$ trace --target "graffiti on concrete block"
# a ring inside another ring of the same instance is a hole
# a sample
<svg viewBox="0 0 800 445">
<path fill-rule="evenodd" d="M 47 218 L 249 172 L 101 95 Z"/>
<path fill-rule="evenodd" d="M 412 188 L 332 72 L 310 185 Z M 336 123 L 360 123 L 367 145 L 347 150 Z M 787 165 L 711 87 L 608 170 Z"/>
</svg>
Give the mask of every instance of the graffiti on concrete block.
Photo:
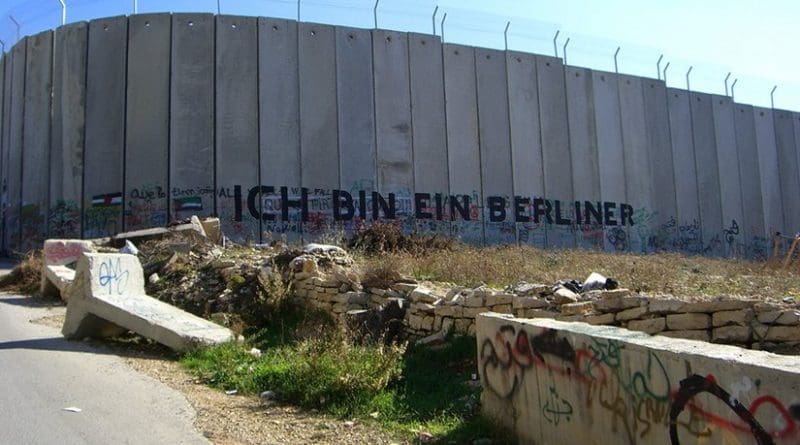
<svg viewBox="0 0 800 445">
<path fill-rule="evenodd" d="M 108 258 L 102 261 L 99 266 L 98 283 L 103 289 L 107 290 L 108 295 L 121 295 L 125 292 L 129 278 L 129 271 L 122 268 L 121 258 L 118 257 L 114 258 Z"/>
</svg>

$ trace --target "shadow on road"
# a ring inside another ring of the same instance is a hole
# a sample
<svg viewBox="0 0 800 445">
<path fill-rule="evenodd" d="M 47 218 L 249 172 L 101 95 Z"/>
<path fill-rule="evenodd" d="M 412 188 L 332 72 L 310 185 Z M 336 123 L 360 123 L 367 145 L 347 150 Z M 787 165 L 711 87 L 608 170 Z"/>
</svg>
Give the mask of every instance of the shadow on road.
<svg viewBox="0 0 800 445">
<path fill-rule="evenodd" d="M 28 297 L 16 295 L 10 296 L 0 295 L 0 304 L 8 304 L 18 306 L 31 308 L 54 307 L 65 306 L 65 302 L 59 299 L 55 299 L 36 297 Z"/>
</svg>

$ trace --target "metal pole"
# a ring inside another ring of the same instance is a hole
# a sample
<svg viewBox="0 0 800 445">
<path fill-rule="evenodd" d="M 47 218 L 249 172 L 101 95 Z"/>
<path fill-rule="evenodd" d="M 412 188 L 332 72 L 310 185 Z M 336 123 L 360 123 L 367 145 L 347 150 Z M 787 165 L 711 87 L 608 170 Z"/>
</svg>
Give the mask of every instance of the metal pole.
<svg viewBox="0 0 800 445">
<path fill-rule="evenodd" d="M 16 41 L 18 42 L 20 39 L 20 30 L 21 26 L 19 22 L 11 15 L 9 15 L 10 20 L 15 24 L 16 28 Z"/>
<path fill-rule="evenodd" d="M 558 57 L 557 46 L 557 39 L 560 33 L 560 30 L 557 30 L 554 36 L 553 41 L 554 53 L 555 57 Z"/>
<path fill-rule="evenodd" d="M 727 97 L 729 92 L 728 87 L 728 81 L 732 73 L 730 72 L 729 71 L 724 80 L 725 88 L 725 94 Z"/>
<path fill-rule="evenodd" d="M 667 79 L 667 71 L 671 63 L 672 62 L 667 62 L 663 71 L 663 79 L 666 85 Z"/>
<path fill-rule="evenodd" d="M 217 0 L 217 15 L 220 15 L 221 13 L 220 0 Z"/>
<path fill-rule="evenodd" d="M 376 0 L 375 3 L 373 10 L 374 20 L 374 29 L 377 29 L 378 25 L 377 18 L 377 11 L 379 4 L 380 0 Z"/>
<path fill-rule="evenodd" d="M 732 101 L 735 101 L 735 87 L 738 81 L 738 78 L 736 78 L 732 84 L 731 87 L 731 92 L 730 90 Z"/>
<path fill-rule="evenodd" d="M 693 69 L 693 65 L 692 67 L 691 65 L 686 74 L 686 86 L 687 91 L 691 91 L 690 89 L 690 85 L 689 76 Z"/>
<path fill-rule="evenodd" d="M 300 22 L 300 16 L 301 0 L 297 0 L 297 21 Z"/>
<path fill-rule="evenodd" d="M 62 26 L 65 25 L 66 21 L 66 4 L 64 0 L 59 0 L 59 1 L 61 5 L 62 12 L 61 23 Z"/>
<path fill-rule="evenodd" d="M 433 34 L 435 37 L 436 33 L 436 16 L 438 12 L 439 6 L 437 5 L 434 10 L 432 17 L 432 24 Z"/>
<path fill-rule="evenodd" d="M 138 0 L 133 0 L 133 14 L 138 14 Z"/>
<path fill-rule="evenodd" d="M 512 22 L 508 21 L 504 31 L 504 37 L 505 49 L 507 52 L 508 48 L 508 37 L 507 39 L 508 31 L 511 23 Z"/>
<path fill-rule="evenodd" d="M 658 59 L 657 62 L 657 74 L 658 80 L 661 80 L 661 73 L 660 64 L 664 56 L 665 55 L 661 54 Z"/>
<path fill-rule="evenodd" d="M 570 40 L 569 36 L 566 40 L 565 44 L 564 44 L 562 49 L 564 61 L 565 66 L 567 63 L 567 47 L 570 41 Z"/>
<path fill-rule="evenodd" d="M 5 42 L 2 40 L 0 40 L 0 54 L 5 54 Z"/>
<path fill-rule="evenodd" d="M 444 28 L 444 24 L 447 17 L 447 13 L 445 12 L 441 21 L 440 25 L 441 39 L 442 43 L 444 43 L 445 39 Z"/>
<path fill-rule="evenodd" d="M 614 61 L 615 73 L 618 73 L 618 55 L 621 49 L 621 48 L 619 45 L 614 54 Z"/>
<path fill-rule="evenodd" d="M 777 85 L 775 85 L 771 91 L 770 95 L 771 101 L 771 108 L 773 109 L 775 108 L 774 103 L 774 94 L 777 88 Z"/>
</svg>

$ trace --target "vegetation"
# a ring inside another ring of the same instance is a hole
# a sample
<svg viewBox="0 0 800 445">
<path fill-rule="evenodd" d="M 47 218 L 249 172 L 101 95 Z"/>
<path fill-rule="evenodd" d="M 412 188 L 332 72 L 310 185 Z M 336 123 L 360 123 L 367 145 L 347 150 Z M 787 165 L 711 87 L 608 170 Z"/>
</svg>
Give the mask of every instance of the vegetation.
<svg viewBox="0 0 800 445">
<path fill-rule="evenodd" d="M 431 433 L 441 444 L 453 441 L 460 443 L 480 437 L 498 438 L 500 433 L 477 414 L 478 386 L 470 384 L 475 370 L 475 338 L 456 338 L 446 346 L 435 350 L 424 347 L 406 349 L 403 345 L 385 345 L 381 342 L 357 344 L 320 314 L 306 314 L 294 309 L 282 319 L 283 324 L 260 332 L 250 338 L 250 346 L 230 344 L 194 351 L 183 358 L 182 363 L 204 382 L 224 390 L 236 389 L 239 393 L 258 394 L 264 391 L 273 391 L 280 402 L 295 404 L 310 409 L 318 409 L 344 419 L 358 418 L 371 421 L 400 435 L 410 438 L 423 431 Z M 252 344 L 264 349 L 259 358 L 247 351 Z"/>
<path fill-rule="evenodd" d="M 39 292 L 41 278 L 42 260 L 41 250 L 35 250 L 27 253 L 8 275 L 0 277 L 0 289 L 11 292 L 31 295 Z"/>
</svg>

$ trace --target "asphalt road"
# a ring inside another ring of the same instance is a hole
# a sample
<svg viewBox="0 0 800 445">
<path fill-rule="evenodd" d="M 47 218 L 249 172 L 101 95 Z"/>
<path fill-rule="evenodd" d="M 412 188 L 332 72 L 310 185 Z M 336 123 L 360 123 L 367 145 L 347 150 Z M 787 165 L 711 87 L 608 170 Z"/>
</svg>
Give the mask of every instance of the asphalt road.
<svg viewBox="0 0 800 445">
<path fill-rule="evenodd" d="M 121 358 L 102 348 L 96 348 L 84 342 L 68 342 L 61 337 L 59 329 L 30 322 L 35 319 L 64 312 L 64 307 L 45 307 L 33 299 L 24 296 L 0 294 L 0 444 L 206 444 L 210 443 L 193 427 L 194 410 L 181 394 L 150 378 L 137 373 L 125 365 Z M 71 407 L 80 408 L 80 413 L 63 409 Z"/>
</svg>

